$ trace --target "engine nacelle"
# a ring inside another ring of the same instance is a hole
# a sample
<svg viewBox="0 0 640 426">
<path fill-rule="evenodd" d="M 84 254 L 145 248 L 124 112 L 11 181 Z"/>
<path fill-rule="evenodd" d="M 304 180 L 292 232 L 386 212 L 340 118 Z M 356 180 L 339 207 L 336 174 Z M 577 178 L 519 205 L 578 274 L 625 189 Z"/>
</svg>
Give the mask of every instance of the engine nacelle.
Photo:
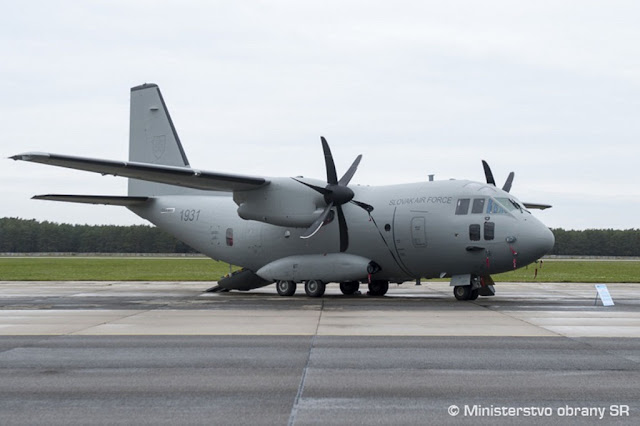
<svg viewBox="0 0 640 426">
<path fill-rule="evenodd" d="M 275 178 L 267 185 L 258 189 L 247 191 L 234 191 L 234 201 L 239 205 L 237 212 L 240 217 L 247 220 L 254 220 L 280 226 L 305 228 L 310 226 L 322 212 L 326 204 L 322 195 L 313 190 L 290 178 Z M 313 184 L 324 187 L 325 183 L 313 180 Z"/>
</svg>

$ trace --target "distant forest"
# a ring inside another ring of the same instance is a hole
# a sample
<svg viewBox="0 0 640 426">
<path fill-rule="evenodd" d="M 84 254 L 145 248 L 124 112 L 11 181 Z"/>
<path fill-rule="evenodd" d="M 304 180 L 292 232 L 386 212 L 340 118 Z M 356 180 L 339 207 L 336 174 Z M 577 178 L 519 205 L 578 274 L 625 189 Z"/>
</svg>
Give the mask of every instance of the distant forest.
<svg viewBox="0 0 640 426">
<path fill-rule="evenodd" d="M 1 218 L 0 223 L 0 253 L 57 252 L 92 253 L 196 253 L 195 250 L 158 228 L 144 225 L 128 226 L 98 226 L 61 224 L 13 218 Z M 556 244 L 551 254 L 560 255 L 609 256 L 640 256 L 640 229 L 619 230 L 607 229 L 596 229 L 580 231 L 574 230 L 552 229 L 556 239 Z"/>
<path fill-rule="evenodd" d="M 0 223 L 0 253 L 8 253 L 63 252 L 68 253 L 196 253 L 195 250 L 158 228 L 146 225 L 124 226 L 104 225 L 98 226 L 61 224 L 13 218 L 1 218 Z"/>
</svg>

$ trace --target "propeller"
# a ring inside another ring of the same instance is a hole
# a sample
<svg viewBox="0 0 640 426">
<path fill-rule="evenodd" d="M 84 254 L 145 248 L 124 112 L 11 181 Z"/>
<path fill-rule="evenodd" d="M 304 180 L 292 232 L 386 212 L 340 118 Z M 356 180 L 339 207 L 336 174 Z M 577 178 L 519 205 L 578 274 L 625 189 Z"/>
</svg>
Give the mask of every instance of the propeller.
<svg viewBox="0 0 640 426">
<path fill-rule="evenodd" d="M 496 187 L 496 183 L 489 165 L 485 160 L 482 160 L 482 163 L 487 183 Z M 506 181 L 502 188 L 506 193 L 510 192 L 514 178 L 515 174 L 514 172 L 510 172 Z"/>
<path fill-rule="evenodd" d="M 488 164 L 485 160 L 482 160 L 484 170 L 487 183 L 488 184 L 495 186 L 495 180 L 493 176 L 492 172 Z M 542 210 L 553 207 L 547 204 L 523 202 L 524 207 L 532 209 L 538 209 Z M 510 172 L 506 181 L 502 188 L 505 192 L 509 193 L 511 189 L 515 175 L 514 172 Z"/>
<path fill-rule="evenodd" d="M 353 200 L 354 192 L 347 186 L 354 175 L 363 156 L 359 154 L 346 173 L 338 181 L 335 165 L 331 151 L 325 138 L 321 136 L 321 141 L 324 153 L 327 179 L 327 185 L 322 187 L 303 182 L 295 179 L 300 183 L 310 188 L 323 195 L 327 205 L 322 213 L 300 237 L 304 239 L 310 238 L 318 232 L 322 226 L 332 221 L 334 217 L 333 208 L 337 212 L 340 238 L 340 252 L 346 251 L 349 243 L 348 228 L 342 207 L 345 204 L 350 202 L 360 207 L 369 213 L 374 210 L 371 205 L 361 202 Z"/>
</svg>

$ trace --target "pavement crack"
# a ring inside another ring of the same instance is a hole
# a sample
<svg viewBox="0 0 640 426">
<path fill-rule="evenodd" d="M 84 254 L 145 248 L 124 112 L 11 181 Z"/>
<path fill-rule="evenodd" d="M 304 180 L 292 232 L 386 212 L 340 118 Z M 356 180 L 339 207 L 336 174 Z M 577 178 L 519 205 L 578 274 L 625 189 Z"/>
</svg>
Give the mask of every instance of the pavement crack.
<svg viewBox="0 0 640 426">
<path fill-rule="evenodd" d="M 301 379 L 291 412 L 290 417 L 288 423 L 289 426 L 293 426 L 295 424 L 296 418 L 298 411 L 298 407 L 303 394 L 312 353 L 315 346 L 321 321 L 324 308 L 324 299 L 322 299 L 320 306 L 320 312 L 315 332 L 311 340 L 308 353 L 307 358 L 302 374 Z"/>
<path fill-rule="evenodd" d="M 139 310 L 135 312 L 128 315 L 123 316 L 116 319 L 110 319 L 97 324 L 93 324 L 89 326 L 79 330 L 69 331 L 71 332 L 60 334 L 66 336 L 70 336 L 78 334 L 90 329 L 104 325 L 112 323 L 115 321 L 119 321 L 150 312 L 159 309 L 157 308 L 152 308 L 154 309 Z"/>
</svg>

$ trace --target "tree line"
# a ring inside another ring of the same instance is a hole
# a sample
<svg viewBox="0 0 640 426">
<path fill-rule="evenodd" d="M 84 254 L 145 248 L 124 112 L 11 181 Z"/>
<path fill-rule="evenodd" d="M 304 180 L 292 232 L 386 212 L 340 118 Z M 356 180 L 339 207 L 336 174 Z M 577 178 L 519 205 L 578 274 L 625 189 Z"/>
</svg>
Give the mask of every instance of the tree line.
<svg viewBox="0 0 640 426">
<path fill-rule="evenodd" d="M 195 250 L 158 228 L 145 225 L 124 226 L 106 225 L 81 225 L 59 224 L 46 221 L 42 222 L 16 218 L 0 218 L 0 252 L 17 253 L 44 252 L 107 253 L 195 253 Z M 611 229 L 567 230 L 557 228 L 552 230 L 557 241 L 551 254 L 558 255 L 613 256 L 640 256 L 640 229 L 617 230 Z"/>
<path fill-rule="evenodd" d="M 555 237 L 555 244 L 551 254 L 558 255 L 612 256 L 640 256 L 640 229 L 617 230 L 613 229 L 590 229 L 578 231 L 576 230 L 565 230 L 560 228 L 552 229 Z"/>
<path fill-rule="evenodd" d="M 42 222 L 15 218 L 1 218 L 0 223 L 0 252 L 7 253 L 63 252 L 84 253 L 195 253 L 195 250 L 158 228 L 145 225 L 124 226 L 106 225 L 93 226 L 89 225 L 81 225 L 59 224 L 46 221 Z"/>
</svg>

